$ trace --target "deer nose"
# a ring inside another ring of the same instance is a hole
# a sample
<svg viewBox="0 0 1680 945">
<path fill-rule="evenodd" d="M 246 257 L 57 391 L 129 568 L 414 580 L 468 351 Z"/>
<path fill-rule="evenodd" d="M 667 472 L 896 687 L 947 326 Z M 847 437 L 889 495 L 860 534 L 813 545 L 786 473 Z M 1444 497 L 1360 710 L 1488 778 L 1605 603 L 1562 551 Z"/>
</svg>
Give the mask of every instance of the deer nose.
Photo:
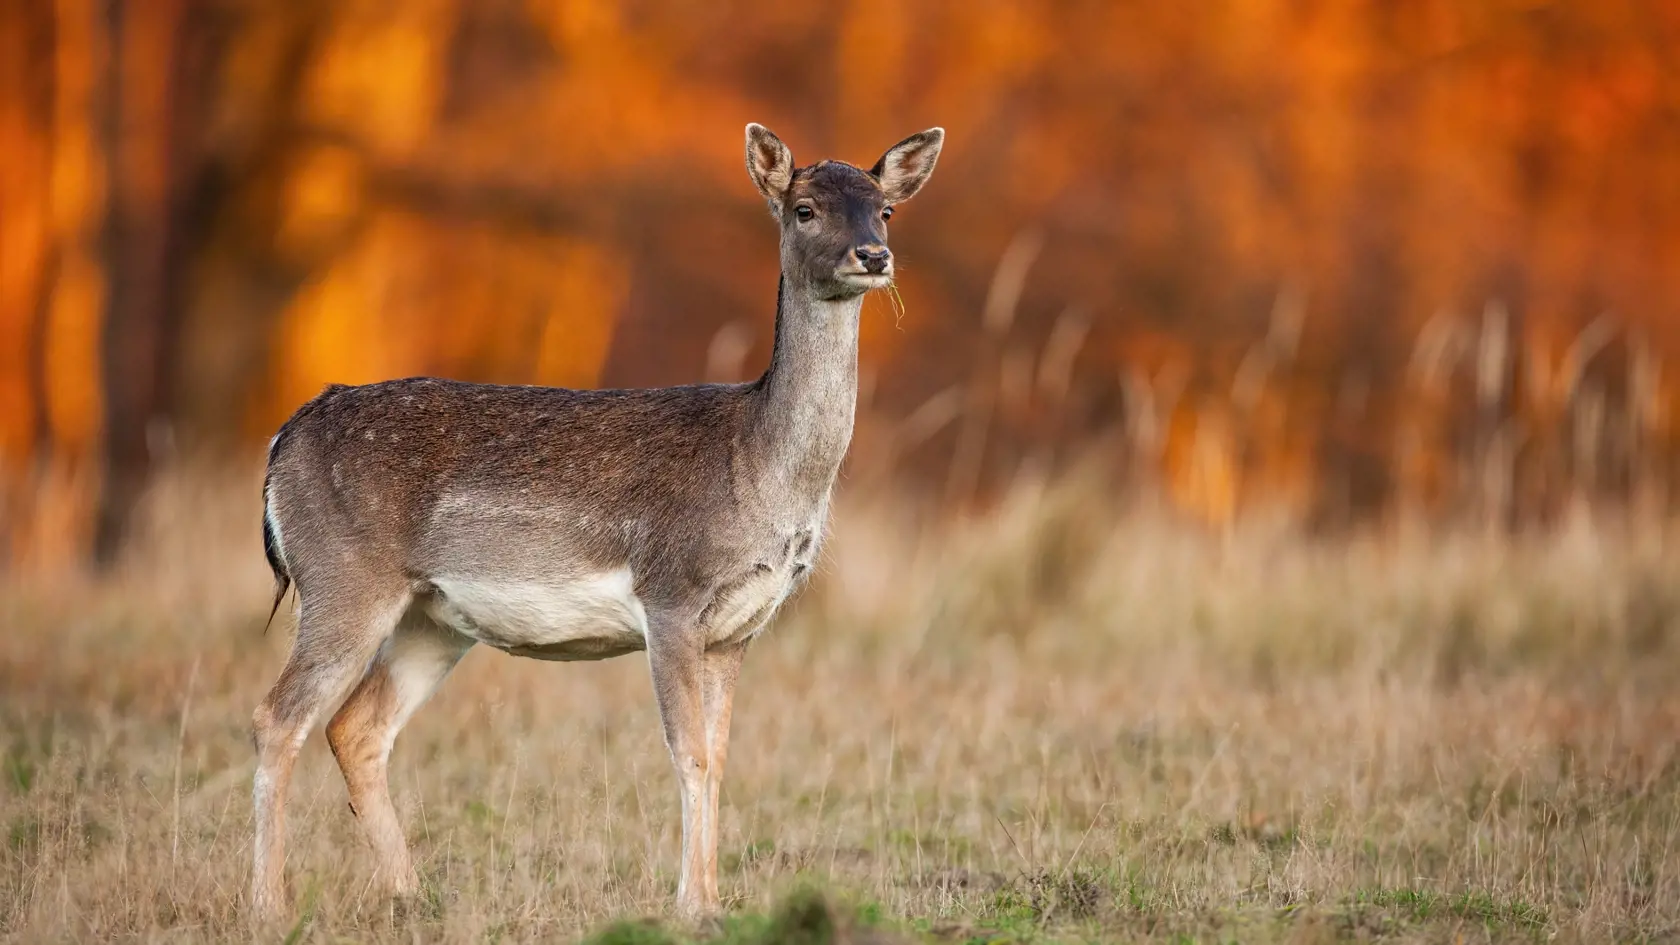
<svg viewBox="0 0 1680 945">
<path fill-rule="evenodd" d="M 866 272 L 878 274 L 884 272 L 891 257 L 890 251 L 884 246 L 877 244 L 857 246 L 854 251 L 857 258 L 864 268 Z"/>
</svg>

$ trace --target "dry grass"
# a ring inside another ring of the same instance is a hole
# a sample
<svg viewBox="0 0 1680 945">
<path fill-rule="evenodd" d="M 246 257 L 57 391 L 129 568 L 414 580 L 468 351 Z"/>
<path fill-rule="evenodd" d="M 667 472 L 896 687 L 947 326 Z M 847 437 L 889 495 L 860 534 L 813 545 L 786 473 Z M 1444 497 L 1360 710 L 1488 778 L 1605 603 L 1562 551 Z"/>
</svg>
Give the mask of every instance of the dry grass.
<svg viewBox="0 0 1680 945">
<path fill-rule="evenodd" d="M 1452 539 L 1319 543 L 1253 526 L 1215 542 L 1153 516 L 1108 509 L 1099 488 L 1076 485 L 1043 494 L 1024 489 L 986 523 L 919 534 L 885 508 L 843 502 L 825 573 L 748 658 L 724 803 L 724 885 L 734 916 L 713 934 L 740 940 L 821 940 L 826 932 L 767 925 L 761 911 L 793 887 L 816 884 L 844 904 L 842 925 L 861 936 L 1066 940 L 1658 940 L 1680 936 L 1680 766 L 1677 761 L 1680 578 L 1662 526 L 1616 537 L 1582 530 L 1514 544 Z M 178 478 L 158 504 L 164 521 L 128 574 L 104 583 L 12 580 L 0 593 L 0 938 L 15 941 L 87 940 L 205 941 L 247 937 L 240 906 L 248 860 L 249 714 L 283 661 L 290 621 L 262 636 L 267 599 L 251 482 L 213 488 Z M 620 918 L 657 914 L 674 891 L 677 809 L 642 658 L 555 666 L 475 651 L 397 744 L 392 780 L 428 886 L 425 902 L 394 910 L 366 885 L 371 869 L 329 752 L 312 739 L 294 784 L 290 878 L 299 916 L 286 941 L 511 941 L 576 938 Z M 652 927 L 617 926 L 603 940 L 659 941 Z"/>
</svg>

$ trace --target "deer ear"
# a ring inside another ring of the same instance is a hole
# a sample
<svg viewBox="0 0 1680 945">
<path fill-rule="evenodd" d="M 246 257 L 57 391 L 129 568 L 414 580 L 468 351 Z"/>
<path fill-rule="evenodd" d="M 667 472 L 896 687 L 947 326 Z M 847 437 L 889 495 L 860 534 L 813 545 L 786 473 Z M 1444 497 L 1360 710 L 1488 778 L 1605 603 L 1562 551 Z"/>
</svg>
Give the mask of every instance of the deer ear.
<svg viewBox="0 0 1680 945">
<path fill-rule="evenodd" d="M 768 129 L 756 123 L 746 125 L 746 141 L 745 154 L 747 170 L 755 185 L 777 215 L 781 213 L 794 170 L 792 154 L 786 145 Z"/>
<path fill-rule="evenodd" d="M 933 171 L 943 143 L 944 133 L 942 128 L 936 127 L 911 136 L 888 150 L 870 171 L 879 181 L 889 203 L 896 203 L 909 199 L 922 187 Z"/>
</svg>

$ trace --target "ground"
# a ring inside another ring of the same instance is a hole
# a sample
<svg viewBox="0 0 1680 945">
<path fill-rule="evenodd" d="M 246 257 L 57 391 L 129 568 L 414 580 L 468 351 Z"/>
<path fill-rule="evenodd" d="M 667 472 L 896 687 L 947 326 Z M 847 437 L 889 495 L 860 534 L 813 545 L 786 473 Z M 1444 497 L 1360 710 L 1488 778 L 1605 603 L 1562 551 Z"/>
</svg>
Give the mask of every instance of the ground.
<svg viewBox="0 0 1680 945">
<path fill-rule="evenodd" d="M 940 529 L 919 527 L 886 505 L 843 498 L 821 574 L 747 658 L 723 803 L 723 920 L 697 929 L 660 919 L 674 892 L 678 829 L 675 790 L 640 654 L 600 664 L 543 664 L 475 650 L 397 742 L 392 783 L 426 886 L 422 900 L 391 905 L 370 886 L 371 864 L 323 738 L 307 744 L 292 792 L 289 879 L 295 910 L 270 940 L 497 942 L 594 938 L 597 942 L 728 941 L 1656 941 L 1680 937 L 1680 687 L 1680 575 L 1667 526 L 1605 519 L 1525 538 L 1384 532 L 1325 538 L 1256 522 L 1217 536 L 1151 512 L 1119 511 L 1091 484 L 1023 491 L 983 521 Z M 6 577 L 0 598 L 0 940 L 215 941 L 248 937 L 242 905 L 249 864 L 250 714 L 281 665 L 293 625 L 285 612 L 264 635 L 267 597 L 252 483 L 215 484 L 184 476 L 159 498 L 138 555 L 112 579 Z"/>
</svg>

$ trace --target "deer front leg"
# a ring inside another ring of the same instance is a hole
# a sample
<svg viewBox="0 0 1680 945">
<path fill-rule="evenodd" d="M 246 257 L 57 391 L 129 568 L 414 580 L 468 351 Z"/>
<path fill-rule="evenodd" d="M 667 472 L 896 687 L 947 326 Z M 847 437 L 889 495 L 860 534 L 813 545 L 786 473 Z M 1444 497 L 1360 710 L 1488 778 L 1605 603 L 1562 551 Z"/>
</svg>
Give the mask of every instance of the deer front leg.
<svg viewBox="0 0 1680 945">
<path fill-rule="evenodd" d="M 702 654 L 702 693 L 708 754 L 705 802 L 703 812 L 703 829 L 700 844 L 704 862 L 703 893 L 714 904 L 719 903 L 717 868 L 719 837 L 719 798 L 726 765 L 734 693 L 742 661 L 748 646 L 749 639 L 706 651 Z"/>
<path fill-rule="evenodd" d="M 682 853 L 676 906 L 678 913 L 686 918 L 701 918 L 716 909 L 715 891 L 709 895 L 704 882 L 705 862 L 701 844 L 708 831 L 705 815 L 709 760 L 702 690 L 704 653 L 702 642 L 685 635 L 683 627 L 650 628 L 648 652 L 652 679 L 666 740 L 678 780 L 682 813 Z"/>
</svg>

